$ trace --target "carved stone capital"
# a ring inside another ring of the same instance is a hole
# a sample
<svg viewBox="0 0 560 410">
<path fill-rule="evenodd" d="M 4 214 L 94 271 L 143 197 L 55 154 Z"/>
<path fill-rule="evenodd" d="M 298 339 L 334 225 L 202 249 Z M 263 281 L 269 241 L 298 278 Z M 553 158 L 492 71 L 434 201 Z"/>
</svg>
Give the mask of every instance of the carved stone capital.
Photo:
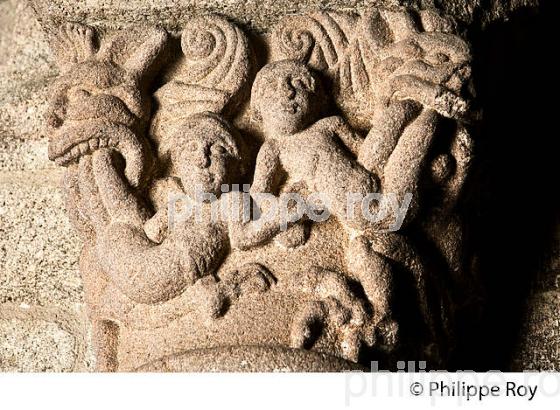
<svg viewBox="0 0 560 410">
<path fill-rule="evenodd" d="M 361 14 L 322 12 L 285 16 L 267 36 L 250 36 L 225 16 L 203 15 L 187 20 L 177 32 L 149 26 L 117 31 L 72 23 L 64 23 L 50 42 L 61 72 L 54 85 L 47 123 L 50 158 L 66 169 L 67 211 L 85 241 L 80 264 L 94 337 L 99 370 L 339 370 L 359 368 L 373 360 L 396 361 L 403 357 L 427 360 L 431 367 L 443 367 L 454 347 L 453 333 L 463 308 L 447 284 L 461 287 L 465 265 L 463 223 L 457 207 L 473 159 L 472 124 L 476 119 L 471 72 L 472 56 L 469 44 L 460 36 L 455 21 L 435 11 L 393 11 L 370 8 Z"/>
</svg>

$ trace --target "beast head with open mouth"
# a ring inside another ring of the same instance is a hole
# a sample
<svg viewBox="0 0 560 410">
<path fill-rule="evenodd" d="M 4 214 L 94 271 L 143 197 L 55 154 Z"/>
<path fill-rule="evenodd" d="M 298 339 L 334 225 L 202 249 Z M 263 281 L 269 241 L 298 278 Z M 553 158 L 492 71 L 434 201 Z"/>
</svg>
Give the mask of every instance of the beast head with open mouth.
<svg viewBox="0 0 560 410">
<path fill-rule="evenodd" d="M 471 65 L 472 57 L 469 45 L 459 37 L 448 33 L 425 32 L 411 34 L 408 38 L 395 43 L 383 50 L 380 56 L 380 62 L 375 69 L 377 96 L 382 103 L 391 99 L 404 100 L 408 99 L 416 101 L 434 110 L 444 117 L 458 119 L 463 119 L 469 112 L 471 85 Z"/>
<path fill-rule="evenodd" d="M 150 29 L 139 37 L 146 39 L 140 44 L 132 44 L 138 40 L 120 35 L 114 36 L 98 48 L 98 33 L 94 28 L 78 24 L 70 23 L 62 26 L 55 37 L 52 47 L 62 74 L 54 86 L 54 91 L 47 114 L 46 132 L 49 138 L 49 158 L 61 166 L 68 166 L 79 161 L 80 157 L 101 148 L 107 147 L 119 152 L 126 161 L 125 174 L 130 184 L 136 187 L 142 181 L 148 149 L 142 133 L 149 118 L 150 102 L 145 92 L 145 80 L 154 72 L 154 65 L 167 42 L 167 33 L 160 29 Z"/>
</svg>

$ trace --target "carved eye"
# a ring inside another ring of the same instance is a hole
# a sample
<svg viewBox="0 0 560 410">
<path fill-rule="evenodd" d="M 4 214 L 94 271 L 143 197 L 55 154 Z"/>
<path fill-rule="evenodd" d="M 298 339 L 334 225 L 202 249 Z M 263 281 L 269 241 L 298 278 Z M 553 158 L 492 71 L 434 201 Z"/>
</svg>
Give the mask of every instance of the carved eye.
<svg viewBox="0 0 560 410">
<path fill-rule="evenodd" d="M 297 88 L 300 89 L 307 89 L 307 87 L 303 80 L 299 78 L 295 78 L 292 82 L 292 85 Z"/>
<path fill-rule="evenodd" d="M 442 53 L 437 53 L 435 54 L 426 56 L 426 60 L 431 64 L 433 65 L 437 65 L 445 63 L 450 61 L 450 57 L 446 54 Z"/>
<path fill-rule="evenodd" d="M 194 152 L 198 150 L 198 143 L 196 141 L 192 141 L 187 144 L 186 149 L 189 151 Z"/>
<path fill-rule="evenodd" d="M 303 78 L 299 77 L 297 77 L 292 80 L 292 84 L 295 88 L 307 91 L 313 91 L 313 83 L 312 79 Z"/>
<path fill-rule="evenodd" d="M 216 144 L 211 147 L 211 151 L 213 154 L 220 155 L 220 156 L 225 154 L 228 152 L 226 148 L 222 145 L 218 144 Z"/>
</svg>

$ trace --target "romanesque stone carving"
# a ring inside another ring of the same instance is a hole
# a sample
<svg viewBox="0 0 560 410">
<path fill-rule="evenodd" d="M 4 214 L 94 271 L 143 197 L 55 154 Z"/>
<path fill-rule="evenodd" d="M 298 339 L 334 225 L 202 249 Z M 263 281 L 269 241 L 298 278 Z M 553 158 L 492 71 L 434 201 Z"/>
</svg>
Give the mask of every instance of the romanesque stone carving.
<svg viewBox="0 0 560 410">
<path fill-rule="evenodd" d="M 254 369 L 331 370 L 352 369 L 371 360 L 426 359 L 433 367 L 444 366 L 453 348 L 454 320 L 462 302 L 455 289 L 465 285 L 462 222 L 456 207 L 472 161 L 472 141 L 468 132 L 471 115 L 470 51 L 451 20 L 432 12 L 373 10 L 363 15 L 325 13 L 285 17 L 265 40 L 270 48 L 268 63 L 259 68 L 254 54 L 260 52 L 239 27 L 220 16 L 200 16 L 189 21 L 177 36 L 155 28 L 107 34 L 72 22 L 62 27 L 52 44 L 62 72 L 55 85 L 47 125 L 50 158 L 65 167 L 69 214 L 85 240 L 81 263 L 99 370 L 233 370 Z"/>
</svg>

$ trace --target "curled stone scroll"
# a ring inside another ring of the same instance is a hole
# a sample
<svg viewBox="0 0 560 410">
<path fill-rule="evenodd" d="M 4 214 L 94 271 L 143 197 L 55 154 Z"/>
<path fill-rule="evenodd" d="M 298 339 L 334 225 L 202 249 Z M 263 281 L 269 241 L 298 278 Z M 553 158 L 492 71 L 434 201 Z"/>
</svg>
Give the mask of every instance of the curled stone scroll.
<svg viewBox="0 0 560 410">
<path fill-rule="evenodd" d="M 166 130 L 160 130 L 171 123 L 179 122 L 183 119 L 196 113 L 209 112 L 227 115 L 234 114 L 242 102 L 243 92 L 247 87 L 249 78 L 254 67 L 254 57 L 247 37 L 239 28 L 220 16 L 202 16 L 189 21 L 181 34 L 180 43 L 182 54 L 179 58 L 178 66 L 171 80 L 156 91 L 154 97 L 161 109 L 156 113 L 152 123 L 152 136 L 157 139 Z"/>
<path fill-rule="evenodd" d="M 97 368 L 102 371 L 155 370 L 346 370 L 360 368 L 375 359 L 394 363 L 404 357 L 427 361 L 432 368 L 445 367 L 454 352 L 456 322 L 469 311 L 465 296 L 455 291 L 472 285 L 465 274 L 464 227 L 458 207 L 472 162 L 473 144 L 470 132 L 472 117 L 471 52 L 451 20 L 431 11 L 414 13 L 373 9 L 361 15 L 326 12 L 285 17 L 267 38 L 271 58 L 260 68 L 254 53 L 263 53 L 240 28 L 223 16 L 198 16 L 186 22 L 181 33 L 170 34 L 159 28 L 141 28 L 136 32 L 101 32 L 91 27 L 71 23 L 64 25 L 51 43 L 62 72 L 54 87 L 47 124 L 50 158 L 66 168 L 67 211 L 85 241 L 80 263 L 97 356 Z"/>
</svg>

